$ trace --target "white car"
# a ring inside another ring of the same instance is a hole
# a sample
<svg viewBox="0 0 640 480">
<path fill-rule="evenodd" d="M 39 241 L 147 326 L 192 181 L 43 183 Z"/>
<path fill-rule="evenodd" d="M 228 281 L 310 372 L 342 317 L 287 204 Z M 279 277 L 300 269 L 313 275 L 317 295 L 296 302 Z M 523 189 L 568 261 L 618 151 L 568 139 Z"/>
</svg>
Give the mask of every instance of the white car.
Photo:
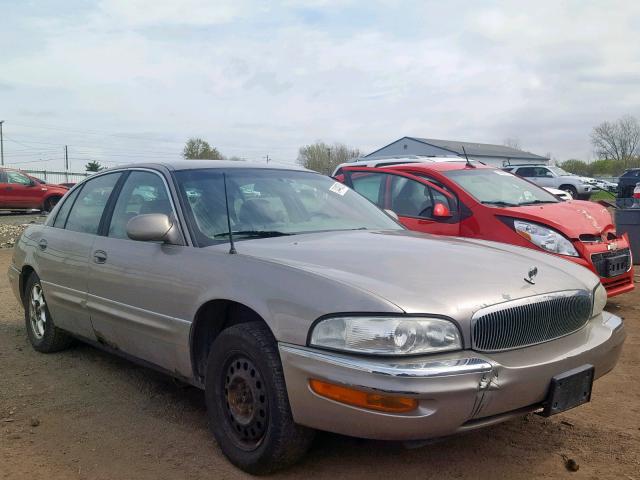
<svg viewBox="0 0 640 480">
<path fill-rule="evenodd" d="M 446 156 L 429 156 L 407 155 L 405 156 L 382 157 L 367 159 L 355 159 L 352 161 L 339 164 L 334 170 L 331 176 L 334 177 L 342 173 L 342 167 L 381 167 L 404 164 L 415 163 L 459 162 L 467 162 L 465 158 L 456 155 Z M 475 160 L 471 159 L 470 162 L 478 162 Z"/>
<path fill-rule="evenodd" d="M 564 201 L 574 200 L 570 193 L 565 191 L 553 188 L 547 187 L 543 187 L 545 190 Z"/>
</svg>

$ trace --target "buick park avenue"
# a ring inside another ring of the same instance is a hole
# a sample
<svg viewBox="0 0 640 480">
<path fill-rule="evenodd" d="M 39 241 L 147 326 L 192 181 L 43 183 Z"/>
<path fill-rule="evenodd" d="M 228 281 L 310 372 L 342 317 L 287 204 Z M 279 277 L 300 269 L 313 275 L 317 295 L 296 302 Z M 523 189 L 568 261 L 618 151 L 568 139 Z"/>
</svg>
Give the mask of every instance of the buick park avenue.
<svg viewBox="0 0 640 480">
<path fill-rule="evenodd" d="M 607 295 L 597 276 L 583 267 L 534 250 L 486 241 L 429 235 L 408 231 L 382 210 L 346 186 L 327 177 L 295 167 L 256 166 L 243 162 L 178 161 L 164 164 L 138 164 L 100 172 L 73 187 L 42 225 L 29 226 L 17 243 L 9 273 L 14 292 L 24 305 L 27 336 L 37 352 L 57 352 L 80 340 L 170 374 L 204 390 L 210 428 L 228 460 L 247 472 L 262 475 L 296 462 L 310 446 L 315 429 L 373 439 L 420 440 L 464 432 L 535 411 L 548 416 L 590 401 L 593 380 L 609 372 L 618 360 L 625 336 L 621 319 L 604 311 Z"/>
</svg>

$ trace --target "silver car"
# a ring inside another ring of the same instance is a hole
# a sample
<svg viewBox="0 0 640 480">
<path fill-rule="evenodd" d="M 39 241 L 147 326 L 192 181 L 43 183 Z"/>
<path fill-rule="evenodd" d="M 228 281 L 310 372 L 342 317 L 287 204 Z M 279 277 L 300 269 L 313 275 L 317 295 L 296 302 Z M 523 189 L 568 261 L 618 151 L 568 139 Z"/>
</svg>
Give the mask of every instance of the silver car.
<svg viewBox="0 0 640 480">
<path fill-rule="evenodd" d="M 504 167 L 503 169 L 511 172 L 543 187 L 549 187 L 562 190 L 568 193 L 575 199 L 588 199 L 594 190 L 592 185 L 587 178 L 574 175 L 567 172 L 561 168 L 556 166 L 536 165 L 523 165 L 521 166 L 512 166 Z"/>
<path fill-rule="evenodd" d="M 64 349 L 77 339 L 166 372 L 204 390 L 211 428 L 224 454 L 247 473 L 264 474 L 290 464 L 305 454 L 316 429 L 375 439 L 418 440 L 465 432 L 537 410 L 548 416 L 590 401 L 592 381 L 610 371 L 617 362 L 625 336 L 621 319 L 603 311 L 607 296 L 597 277 L 584 268 L 543 253 L 502 244 L 464 239 L 429 236 L 407 231 L 362 196 L 330 178 L 305 170 L 220 161 L 180 161 L 171 163 L 136 165 L 100 172 L 72 188 L 51 214 L 44 226 L 29 226 L 17 243 L 9 275 L 15 293 L 23 304 L 28 337 L 35 350 L 47 353 Z"/>
</svg>

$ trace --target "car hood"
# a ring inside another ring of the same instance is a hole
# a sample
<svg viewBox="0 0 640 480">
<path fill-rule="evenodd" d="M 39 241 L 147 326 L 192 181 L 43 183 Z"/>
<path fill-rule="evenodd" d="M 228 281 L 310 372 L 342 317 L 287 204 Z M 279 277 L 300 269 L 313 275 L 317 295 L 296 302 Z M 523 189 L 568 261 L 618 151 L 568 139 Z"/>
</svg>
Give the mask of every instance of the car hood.
<svg viewBox="0 0 640 480">
<path fill-rule="evenodd" d="M 500 208 L 498 214 L 503 214 L 510 217 L 529 220 L 552 227 L 571 239 L 578 239 L 582 234 L 601 235 L 609 231 L 615 230 L 611 215 L 607 209 L 594 202 L 573 200 L 572 201 L 508 208 Z"/>
<path fill-rule="evenodd" d="M 556 291 L 577 289 L 592 290 L 599 280 L 592 273 L 580 266 L 548 254 L 500 243 L 450 237 L 434 236 L 402 230 L 398 231 L 356 231 L 328 232 L 235 242 L 238 253 L 304 270 L 345 284 L 345 289 L 358 288 L 393 303 L 406 312 L 443 314 L 458 319 L 470 318 L 471 314 L 481 307 L 528 296 Z M 524 281 L 533 266 L 538 270 L 534 285 Z M 323 291 L 310 293 L 323 296 Z"/>
</svg>

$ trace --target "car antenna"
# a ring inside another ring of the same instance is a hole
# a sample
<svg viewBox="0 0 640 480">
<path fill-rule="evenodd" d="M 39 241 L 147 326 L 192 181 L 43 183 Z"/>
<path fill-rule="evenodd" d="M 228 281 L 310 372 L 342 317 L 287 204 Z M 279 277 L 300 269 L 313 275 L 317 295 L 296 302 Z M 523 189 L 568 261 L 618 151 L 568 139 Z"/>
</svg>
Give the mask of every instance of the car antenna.
<svg viewBox="0 0 640 480">
<path fill-rule="evenodd" d="M 465 157 L 466 159 L 466 167 L 472 168 L 476 168 L 475 166 L 471 164 L 466 152 L 466 151 L 464 146 L 461 146 Z"/>
<path fill-rule="evenodd" d="M 225 199 L 225 203 L 227 218 L 228 231 L 229 237 L 230 247 L 229 254 L 236 254 L 237 252 L 235 248 L 233 237 L 230 220 L 229 208 L 226 179 L 226 175 L 223 171 L 223 179 Z"/>
</svg>

